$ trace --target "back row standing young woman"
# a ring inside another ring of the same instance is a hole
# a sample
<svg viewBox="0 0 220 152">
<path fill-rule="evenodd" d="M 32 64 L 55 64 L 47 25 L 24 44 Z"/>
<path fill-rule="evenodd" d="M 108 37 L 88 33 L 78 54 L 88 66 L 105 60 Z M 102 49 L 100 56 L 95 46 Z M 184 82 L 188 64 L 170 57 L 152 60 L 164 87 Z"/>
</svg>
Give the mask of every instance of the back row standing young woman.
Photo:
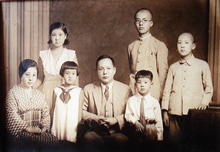
<svg viewBox="0 0 220 152">
<path fill-rule="evenodd" d="M 68 35 L 68 34 L 66 26 L 61 22 L 54 22 L 50 27 L 49 36 L 50 34 L 50 39 L 47 44 L 50 44 L 50 48 L 47 50 L 40 51 L 39 56 L 38 66 L 39 68 L 39 74 L 38 79 L 34 86 L 35 87 L 39 89 L 45 96 L 45 99 L 49 107 L 51 118 L 53 113 L 52 108 L 53 103 L 52 99 L 53 89 L 58 86 L 62 85 L 62 78 L 59 73 L 62 64 L 67 61 L 73 61 L 78 64 L 78 63 L 75 50 L 70 50 L 63 46 L 69 44 Z M 76 84 L 78 87 L 78 81 L 77 79 Z"/>
</svg>

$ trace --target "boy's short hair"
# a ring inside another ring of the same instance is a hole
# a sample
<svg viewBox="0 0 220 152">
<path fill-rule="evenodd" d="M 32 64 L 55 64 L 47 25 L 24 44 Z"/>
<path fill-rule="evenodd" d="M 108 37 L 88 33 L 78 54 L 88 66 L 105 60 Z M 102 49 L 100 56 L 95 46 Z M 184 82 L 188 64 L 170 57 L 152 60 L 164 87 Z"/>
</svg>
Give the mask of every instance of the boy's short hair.
<svg viewBox="0 0 220 152">
<path fill-rule="evenodd" d="M 138 78 L 149 78 L 152 82 L 153 78 L 153 73 L 151 71 L 147 70 L 141 70 L 137 72 L 135 76 L 135 80 L 137 83 Z"/>
<path fill-rule="evenodd" d="M 192 37 L 192 43 L 196 43 L 195 37 L 194 36 L 191 32 L 187 31 L 183 31 L 185 32 L 181 32 L 178 36 L 178 37 L 183 34 L 186 33 L 191 35 Z"/>
<path fill-rule="evenodd" d="M 136 17 L 137 13 L 144 10 L 149 11 L 152 17 L 151 21 L 152 19 L 153 21 L 153 14 L 151 10 L 147 8 L 141 8 L 137 10 L 134 15 L 134 20 L 136 20 Z"/>
<path fill-rule="evenodd" d="M 63 45 L 65 45 L 69 44 L 68 35 L 67 29 L 65 24 L 61 22 L 55 22 L 51 24 L 49 31 L 49 36 L 51 36 L 52 31 L 55 29 L 59 29 L 60 28 L 65 34 L 67 36 L 65 40 Z M 51 39 L 48 39 L 50 40 L 46 43 L 51 44 L 52 43 Z"/>
<path fill-rule="evenodd" d="M 78 66 L 75 62 L 71 61 L 67 61 L 63 63 L 60 69 L 60 74 L 63 78 L 64 74 L 64 71 L 67 69 L 75 69 L 77 72 L 77 77 L 79 75 L 79 71 Z"/>
<path fill-rule="evenodd" d="M 98 66 L 98 63 L 100 60 L 108 58 L 109 59 L 112 61 L 113 67 L 115 67 L 115 62 L 113 58 L 108 55 L 102 55 L 99 57 L 98 58 L 96 61 L 96 70 Z"/>
</svg>

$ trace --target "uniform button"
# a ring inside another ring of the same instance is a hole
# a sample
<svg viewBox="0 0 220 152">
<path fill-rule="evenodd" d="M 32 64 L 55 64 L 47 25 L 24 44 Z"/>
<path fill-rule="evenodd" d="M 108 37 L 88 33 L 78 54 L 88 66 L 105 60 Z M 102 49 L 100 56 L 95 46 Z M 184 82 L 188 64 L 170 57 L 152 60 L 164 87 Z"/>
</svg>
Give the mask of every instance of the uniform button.
<svg viewBox="0 0 220 152">
<path fill-rule="evenodd" d="M 182 86 L 185 87 L 185 85 Z"/>
<path fill-rule="evenodd" d="M 186 78 L 183 79 L 186 80 Z"/>
<path fill-rule="evenodd" d="M 136 62 L 139 63 L 139 61 Z"/>
<path fill-rule="evenodd" d="M 138 53 L 140 54 L 140 50 Z"/>
<path fill-rule="evenodd" d="M 142 45 L 142 43 L 139 44 Z"/>
</svg>

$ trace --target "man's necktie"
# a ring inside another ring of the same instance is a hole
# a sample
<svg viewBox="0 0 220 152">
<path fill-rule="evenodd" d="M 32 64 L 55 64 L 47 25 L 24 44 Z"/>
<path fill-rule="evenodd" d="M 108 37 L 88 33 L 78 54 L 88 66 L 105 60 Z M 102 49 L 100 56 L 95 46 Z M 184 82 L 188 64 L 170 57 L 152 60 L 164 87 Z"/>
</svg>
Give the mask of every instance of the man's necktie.
<svg viewBox="0 0 220 152">
<path fill-rule="evenodd" d="M 104 93 L 106 100 L 106 102 L 109 98 L 109 87 L 110 86 L 106 85 L 105 92 Z"/>
<path fill-rule="evenodd" d="M 141 98 L 140 111 L 140 122 L 145 128 L 146 126 L 145 116 L 144 109 L 144 104 L 145 98 L 143 97 Z"/>
</svg>

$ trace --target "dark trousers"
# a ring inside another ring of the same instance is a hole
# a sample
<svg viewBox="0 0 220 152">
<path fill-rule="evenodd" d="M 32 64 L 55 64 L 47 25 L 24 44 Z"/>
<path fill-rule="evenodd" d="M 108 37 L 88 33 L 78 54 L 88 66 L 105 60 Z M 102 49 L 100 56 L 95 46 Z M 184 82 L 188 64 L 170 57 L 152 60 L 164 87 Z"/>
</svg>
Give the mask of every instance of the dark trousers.
<svg viewBox="0 0 220 152">
<path fill-rule="evenodd" d="M 120 151 L 124 151 L 126 148 L 129 142 L 128 137 L 121 133 L 113 133 L 109 135 L 110 134 L 101 134 L 95 131 L 90 131 L 86 133 L 83 138 L 83 143 L 84 151 Z"/>
<path fill-rule="evenodd" d="M 168 129 L 168 141 L 173 142 L 186 142 L 190 140 L 190 120 L 188 115 L 181 116 L 173 115 L 169 115 L 169 120 L 170 124 Z"/>
</svg>

